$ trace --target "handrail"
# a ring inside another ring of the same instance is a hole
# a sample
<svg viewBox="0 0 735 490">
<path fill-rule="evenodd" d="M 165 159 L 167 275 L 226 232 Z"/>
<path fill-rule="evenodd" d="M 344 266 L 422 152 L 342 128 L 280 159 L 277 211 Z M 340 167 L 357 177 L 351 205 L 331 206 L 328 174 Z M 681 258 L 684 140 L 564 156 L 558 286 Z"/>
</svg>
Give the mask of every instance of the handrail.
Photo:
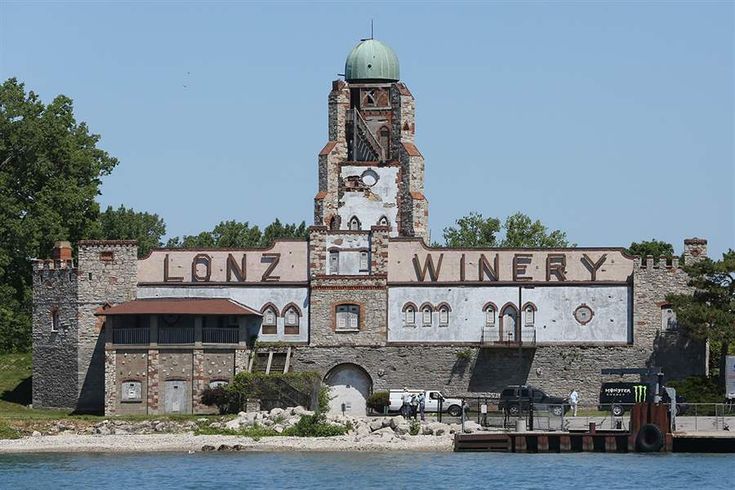
<svg viewBox="0 0 735 490">
<path fill-rule="evenodd" d="M 360 129 L 371 148 L 377 155 L 380 161 L 385 161 L 385 150 L 373 134 L 359 110 L 355 108 L 356 109 L 352 109 L 355 127 Z"/>
</svg>

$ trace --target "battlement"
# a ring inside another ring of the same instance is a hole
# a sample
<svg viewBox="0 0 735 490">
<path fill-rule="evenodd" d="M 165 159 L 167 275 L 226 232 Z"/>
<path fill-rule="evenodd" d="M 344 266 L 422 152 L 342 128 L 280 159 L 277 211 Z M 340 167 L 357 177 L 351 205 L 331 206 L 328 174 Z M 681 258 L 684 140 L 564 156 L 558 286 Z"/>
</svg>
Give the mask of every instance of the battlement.
<svg viewBox="0 0 735 490">
<path fill-rule="evenodd" d="M 32 264 L 34 273 L 46 271 L 76 271 L 77 268 L 75 262 L 71 259 L 64 260 L 48 259 L 33 259 Z"/>
<path fill-rule="evenodd" d="M 699 238 L 690 238 L 684 240 L 683 265 L 679 257 L 675 256 L 667 257 L 659 257 L 657 261 L 650 255 L 643 258 L 639 256 L 633 257 L 634 261 L 634 270 L 639 271 L 667 270 L 672 271 L 681 270 L 681 266 L 686 265 L 690 265 L 707 257 L 707 240 Z"/>
</svg>

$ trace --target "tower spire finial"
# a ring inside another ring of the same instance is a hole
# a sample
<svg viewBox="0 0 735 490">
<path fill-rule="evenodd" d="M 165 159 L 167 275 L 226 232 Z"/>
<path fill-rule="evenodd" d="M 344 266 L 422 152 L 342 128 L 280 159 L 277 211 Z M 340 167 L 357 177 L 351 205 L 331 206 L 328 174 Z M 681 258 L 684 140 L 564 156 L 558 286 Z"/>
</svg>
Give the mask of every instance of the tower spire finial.
<svg viewBox="0 0 735 490">
<path fill-rule="evenodd" d="M 371 18 L 371 33 L 370 38 L 371 40 L 374 39 L 374 27 L 373 23 L 374 19 Z"/>
</svg>

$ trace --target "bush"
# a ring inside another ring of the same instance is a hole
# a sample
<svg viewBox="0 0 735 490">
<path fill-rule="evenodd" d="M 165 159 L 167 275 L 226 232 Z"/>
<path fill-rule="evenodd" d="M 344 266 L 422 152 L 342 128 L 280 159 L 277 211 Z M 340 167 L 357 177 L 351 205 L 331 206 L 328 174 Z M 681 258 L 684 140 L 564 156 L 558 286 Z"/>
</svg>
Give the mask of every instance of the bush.
<svg viewBox="0 0 735 490">
<path fill-rule="evenodd" d="M 202 392 L 201 399 L 202 403 L 208 406 L 217 406 L 220 414 L 233 413 L 237 413 L 241 407 L 240 398 L 239 394 L 222 386 L 218 386 L 214 388 L 207 388 Z"/>
<path fill-rule="evenodd" d="M 414 419 L 412 419 L 409 423 L 409 434 L 413 436 L 414 436 L 419 434 L 421 429 L 421 424 L 418 420 Z"/>
<path fill-rule="evenodd" d="M 316 414 L 302 416 L 300 420 L 293 426 L 287 429 L 283 433 L 284 435 L 302 437 L 327 437 L 343 435 L 347 433 L 348 429 L 346 426 L 337 425 L 333 425 L 326 422 L 326 416 L 322 413 L 314 413 Z"/>
<path fill-rule="evenodd" d="M 20 432 L 16 429 L 4 423 L 0 422 L 0 440 L 5 439 L 19 439 L 21 436 Z"/>
<path fill-rule="evenodd" d="M 688 403 L 722 403 L 724 400 L 724 392 L 720 386 L 718 378 L 709 378 L 705 376 L 691 376 L 681 380 L 671 381 L 666 385 L 676 389 L 677 394 L 683 397 Z"/>
<path fill-rule="evenodd" d="M 384 413 L 384 408 L 390 405 L 389 395 L 389 391 L 377 391 L 372 394 L 368 398 L 366 403 L 367 407 L 379 413 Z"/>
<path fill-rule="evenodd" d="M 468 361 L 472 359 L 472 356 L 473 352 L 471 348 L 464 348 L 466 349 L 459 350 L 456 354 L 458 361 Z"/>
<path fill-rule="evenodd" d="M 296 372 L 267 374 L 260 372 L 241 372 L 235 376 L 234 380 L 225 388 L 232 393 L 237 393 L 240 399 L 261 399 L 261 407 L 266 409 L 278 406 L 282 408 L 299 405 L 315 410 L 315 405 L 320 402 L 321 375 L 314 372 Z"/>
</svg>

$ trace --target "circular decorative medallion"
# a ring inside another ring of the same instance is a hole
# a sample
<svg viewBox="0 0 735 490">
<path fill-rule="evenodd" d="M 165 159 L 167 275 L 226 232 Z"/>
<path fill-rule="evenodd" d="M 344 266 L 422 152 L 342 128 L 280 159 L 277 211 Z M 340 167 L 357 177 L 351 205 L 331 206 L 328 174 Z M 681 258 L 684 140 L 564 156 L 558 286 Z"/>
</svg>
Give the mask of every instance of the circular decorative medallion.
<svg viewBox="0 0 735 490">
<path fill-rule="evenodd" d="M 575 309 L 574 314 L 575 319 L 582 325 L 585 325 L 590 322 L 594 314 L 593 310 L 585 304 L 583 304 Z"/>
<path fill-rule="evenodd" d="M 379 177 L 377 173 L 371 169 L 368 169 L 361 175 L 361 179 L 364 185 L 371 187 L 375 185 L 379 179 Z"/>
</svg>

